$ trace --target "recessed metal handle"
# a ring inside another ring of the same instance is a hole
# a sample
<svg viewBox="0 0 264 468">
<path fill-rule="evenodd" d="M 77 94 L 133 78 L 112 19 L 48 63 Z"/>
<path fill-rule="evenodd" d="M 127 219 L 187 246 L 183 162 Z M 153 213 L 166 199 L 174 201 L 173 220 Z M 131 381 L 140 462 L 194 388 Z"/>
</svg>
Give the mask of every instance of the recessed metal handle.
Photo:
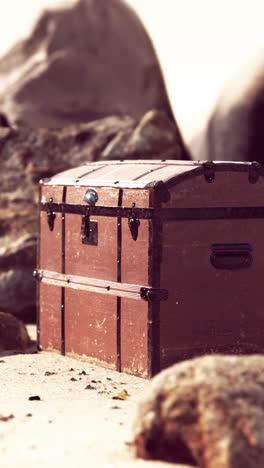
<svg viewBox="0 0 264 468">
<path fill-rule="evenodd" d="M 246 268 L 250 266 L 253 262 L 252 251 L 250 244 L 246 243 L 239 243 L 237 244 L 214 244 L 211 246 L 212 252 L 210 258 L 211 263 L 215 268 L 222 269 L 237 269 Z"/>
</svg>

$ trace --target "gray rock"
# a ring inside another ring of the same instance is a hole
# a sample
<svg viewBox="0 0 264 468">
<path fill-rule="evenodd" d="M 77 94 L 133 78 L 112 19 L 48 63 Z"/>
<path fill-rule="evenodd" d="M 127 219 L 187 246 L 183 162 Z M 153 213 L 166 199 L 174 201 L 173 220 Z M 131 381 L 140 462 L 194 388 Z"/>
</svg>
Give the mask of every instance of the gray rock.
<svg viewBox="0 0 264 468">
<path fill-rule="evenodd" d="M 162 157 L 162 159 L 190 159 L 187 148 L 185 146 L 178 128 L 171 122 L 164 112 L 152 110 L 145 114 L 136 127 L 133 132 L 126 130 L 121 130 L 103 152 L 100 159 L 122 159 L 124 156 L 128 159 L 158 159 Z"/>
<path fill-rule="evenodd" d="M 25 351 L 32 343 L 28 334 L 27 330 L 22 322 L 15 317 L 11 314 L 3 312 L 0 312 L 0 352 L 11 351 Z"/>
<path fill-rule="evenodd" d="M 169 367 L 151 380 L 148 391 L 140 403 L 134 429 L 134 445 L 137 456 L 148 459 L 157 459 L 169 461 L 175 463 L 185 463 L 202 468 L 262 468 L 264 464 L 264 357 L 259 355 L 247 356 L 223 356 L 218 355 L 201 357 Z"/>
<path fill-rule="evenodd" d="M 263 130 L 264 112 L 264 64 L 263 57 L 260 59 L 255 59 L 250 63 L 246 64 L 237 71 L 233 78 L 226 83 L 222 91 L 210 118 L 207 127 L 190 145 L 192 152 L 197 159 L 204 159 L 226 161 L 257 161 L 262 164 L 264 163 L 264 134 Z M 199 138 L 201 142 L 199 149 Z"/>
<path fill-rule="evenodd" d="M 10 127 L 10 125 L 6 116 L 6 115 L 0 112 L 0 127 Z"/>
<path fill-rule="evenodd" d="M 138 17 L 132 9 L 121 0 L 79 0 L 70 7 L 48 10 L 42 14 L 29 37 L 17 43 L 0 61 L 0 109 L 7 115 L 11 125 L 35 127 L 63 127 L 71 124 L 92 121 L 111 115 L 124 115 L 128 114 L 137 119 L 150 109 L 162 110 L 173 120 L 172 112 L 168 99 L 159 63 L 150 39 Z"/>
<path fill-rule="evenodd" d="M 14 312 L 14 315 L 26 321 L 32 321 L 35 317 L 36 286 L 32 278 L 32 271 L 27 271 L 23 269 L 10 269 L 10 270 L 0 273 L 0 308 L 7 312 Z"/>
<path fill-rule="evenodd" d="M 36 248 L 37 236 L 32 235 L 32 236 L 19 237 L 17 241 L 13 240 L 13 241 L 7 248 L 7 246 L 0 249 L 0 271 L 8 271 L 12 268 L 32 272 L 32 266 L 35 262 L 36 258 Z"/>
</svg>

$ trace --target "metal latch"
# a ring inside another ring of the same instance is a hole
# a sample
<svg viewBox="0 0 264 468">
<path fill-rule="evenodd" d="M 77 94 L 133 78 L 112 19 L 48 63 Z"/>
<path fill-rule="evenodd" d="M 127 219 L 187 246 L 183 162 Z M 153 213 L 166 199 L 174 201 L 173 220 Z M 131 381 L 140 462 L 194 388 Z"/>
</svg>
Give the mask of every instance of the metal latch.
<svg viewBox="0 0 264 468">
<path fill-rule="evenodd" d="M 55 221 L 56 215 L 52 210 L 52 208 L 53 198 L 50 198 L 49 203 L 49 207 L 47 211 L 47 220 L 50 231 L 53 231 L 54 227 L 54 223 Z"/>
<path fill-rule="evenodd" d="M 88 206 L 85 213 L 82 217 L 81 230 L 81 239 L 86 238 L 84 237 L 89 238 L 90 230 L 90 210 Z"/>
<path fill-rule="evenodd" d="M 134 209 L 137 203 L 133 202 L 131 210 L 131 214 L 128 219 L 128 225 L 131 233 L 132 239 L 136 241 L 138 236 L 138 230 L 140 225 L 140 221 L 136 216 L 135 210 Z"/>
<path fill-rule="evenodd" d="M 91 221 L 90 218 L 90 209 L 88 206 L 86 209 L 86 213 L 82 216 L 81 231 L 81 239 L 83 244 L 92 245 L 98 245 L 98 226 L 96 221 Z"/>
<path fill-rule="evenodd" d="M 143 300 L 153 302 L 157 302 L 164 301 L 168 299 L 168 292 L 166 289 L 150 288 L 142 287 L 140 290 L 140 295 Z"/>
</svg>

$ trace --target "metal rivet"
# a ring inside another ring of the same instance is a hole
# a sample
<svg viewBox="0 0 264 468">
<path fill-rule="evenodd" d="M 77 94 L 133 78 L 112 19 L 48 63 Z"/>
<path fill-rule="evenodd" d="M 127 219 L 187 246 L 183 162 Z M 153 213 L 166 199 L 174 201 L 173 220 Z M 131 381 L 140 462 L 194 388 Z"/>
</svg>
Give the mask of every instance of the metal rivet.
<svg viewBox="0 0 264 468">
<path fill-rule="evenodd" d="M 97 192 L 93 189 L 88 189 L 90 190 L 87 190 L 84 196 L 83 201 L 90 205 L 94 205 L 97 201 L 98 200 L 98 196 Z"/>
</svg>

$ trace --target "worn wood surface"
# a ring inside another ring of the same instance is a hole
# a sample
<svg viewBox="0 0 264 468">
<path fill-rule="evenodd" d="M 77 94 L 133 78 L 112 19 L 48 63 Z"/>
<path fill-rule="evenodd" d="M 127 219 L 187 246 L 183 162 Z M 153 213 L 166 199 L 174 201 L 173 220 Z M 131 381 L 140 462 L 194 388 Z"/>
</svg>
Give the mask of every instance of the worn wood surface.
<svg viewBox="0 0 264 468">
<path fill-rule="evenodd" d="M 40 283 L 40 302 L 39 325 L 39 344 L 41 349 L 45 350 L 61 352 L 62 345 L 61 334 L 61 288 L 54 286 Z"/>
<path fill-rule="evenodd" d="M 263 351 L 262 331 L 264 322 L 261 294 L 261 280 L 264 269 L 262 250 L 264 227 L 264 219 L 230 219 L 228 220 L 205 220 L 169 221 L 163 223 L 163 236 L 161 274 L 161 287 L 167 287 L 169 292 L 169 300 L 161 303 L 160 327 L 161 351 L 161 365 L 164 367 L 176 361 L 198 354 L 212 352 L 230 352 L 234 353 Z M 175 185 L 171 190 L 171 200 L 163 206 L 172 207 L 259 206 L 263 204 L 264 185 L 262 178 L 255 184 L 248 183 L 248 173 L 226 172 L 216 173 L 214 183 L 207 183 L 202 175 Z M 251 247 L 252 263 L 249 267 L 234 269 L 216 268 L 211 264 L 212 247 L 214 243 L 225 244 L 247 244 Z"/>
<path fill-rule="evenodd" d="M 42 349 L 61 351 L 61 288 L 40 283 L 39 288 L 39 316 L 38 320 L 39 324 L 39 344 Z M 61 254 L 61 214 L 56 214 L 55 222 L 53 231 L 50 231 L 47 221 L 47 214 L 41 211 L 40 216 L 40 232 L 39 255 L 39 268 L 61 272 L 62 261 Z M 57 187 L 43 186 L 42 191 L 42 196 L 48 201 L 52 197 L 54 201 L 58 203 L 62 201 L 62 187 Z"/>
<path fill-rule="evenodd" d="M 82 356 L 108 366 L 136 375 L 147 376 L 148 370 L 148 303 L 140 299 L 140 288 L 149 285 L 148 257 L 149 253 L 149 221 L 141 220 L 137 242 L 132 239 L 127 219 L 122 219 L 120 233 L 118 238 L 118 219 L 92 216 L 89 220 L 98 222 L 98 245 L 84 245 L 81 240 L 81 226 L 82 216 L 65 213 L 65 272 L 61 269 L 62 238 L 62 215 L 57 212 L 53 232 L 49 231 L 46 213 L 41 212 L 40 270 L 44 270 L 40 291 L 41 300 L 40 315 L 40 344 L 45 349 L 61 349 L 60 339 L 65 335 L 65 354 L 73 356 Z M 123 190 L 120 199 L 120 188 L 96 187 L 100 206 L 116 206 L 120 204 L 130 208 L 135 201 L 137 207 L 149 207 L 149 190 Z M 66 203 L 88 205 L 82 200 L 89 187 L 79 186 L 68 186 L 66 192 Z M 62 202 L 63 186 L 48 185 L 43 187 L 42 200 L 48 201 L 52 195 L 54 202 Z M 135 177 L 145 171 L 145 166 L 136 166 L 134 172 Z M 64 319 L 61 313 L 61 293 L 64 289 Z M 120 264 L 118 264 L 118 242 L 120 251 Z M 52 295 L 55 299 L 51 308 Z M 112 172 L 117 169 L 112 165 Z M 65 326 L 65 334 L 61 331 Z M 57 294 L 51 294 L 55 289 Z"/>
</svg>

